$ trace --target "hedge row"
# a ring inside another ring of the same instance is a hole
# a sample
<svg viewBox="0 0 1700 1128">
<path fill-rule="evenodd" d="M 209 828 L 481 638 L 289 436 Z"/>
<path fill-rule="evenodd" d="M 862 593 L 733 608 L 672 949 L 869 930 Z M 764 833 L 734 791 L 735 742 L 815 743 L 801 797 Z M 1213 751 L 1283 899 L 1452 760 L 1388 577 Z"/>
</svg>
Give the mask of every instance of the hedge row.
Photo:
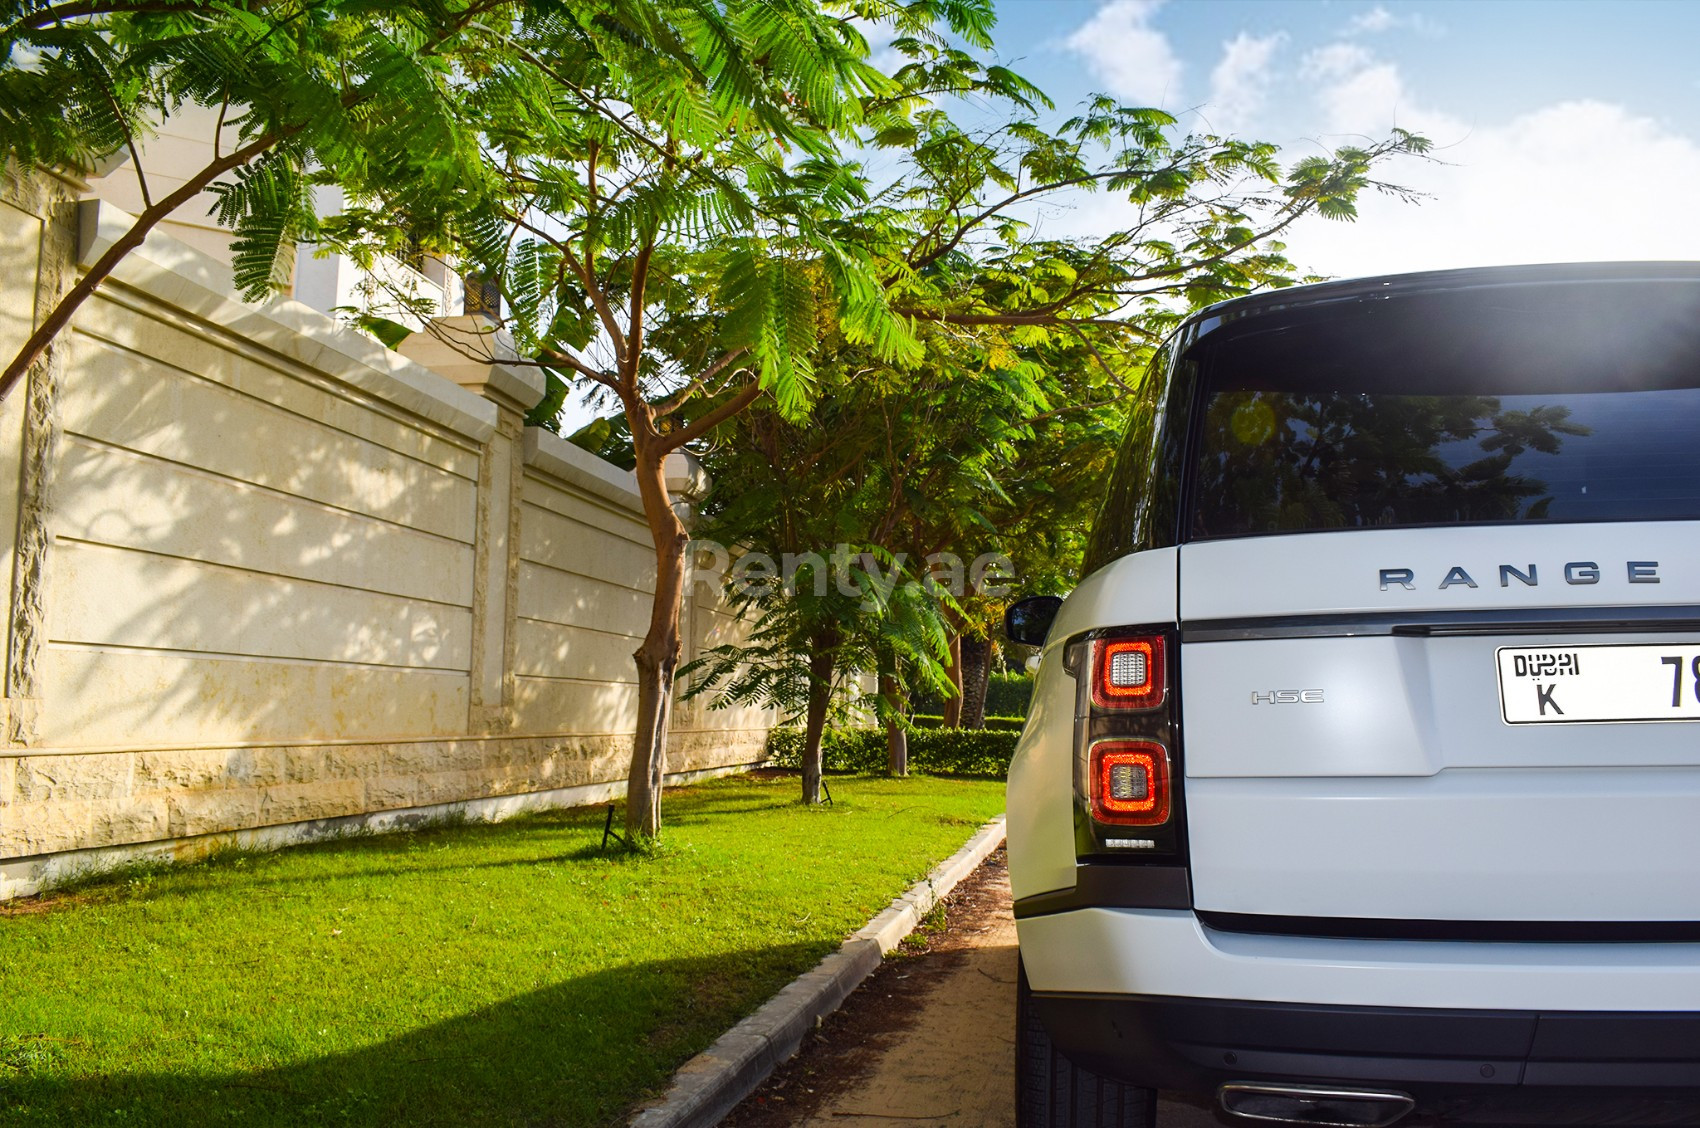
<svg viewBox="0 0 1700 1128">
<path fill-rule="evenodd" d="M 908 734 L 909 765 L 912 770 L 941 775 L 958 775 L 1006 778 L 1019 731 L 1006 730 L 919 729 Z M 886 734 L 883 727 L 861 726 L 827 729 L 822 741 L 823 768 L 834 772 L 879 773 L 887 770 Z M 771 731 L 766 745 L 769 761 L 773 767 L 800 768 L 804 733 L 798 728 L 778 728 Z"/>
<path fill-rule="evenodd" d="M 986 711 L 988 719 L 992 716 L 1025 718 L 1028 714 L 1033 688 L 1033 678 L 1031 674 L 994 672 L 989 676 L 986 697 Z"/>
<path fill-rule="evenodd" d="M 984 718 L 984 729 L 1019 731 L 1025 724 L 1025 718 L 1021 716 L 988 716 Z M 938 715 L 916 715 L 909 719 L 914 726 L 924 729 L 936 729 L 943 726 L 943 717 Z"/>
<path fill-rule="evenodd" d="M 1029 709 L 1033 684 L 1032 674 L 995 672 L 988 677 L 985 708 L 987 716 L 1025 718 Z M 942 710 L 942 701 L 929 691 L 915 694 L 913 703 L 918 713 L 925 715 L 939 714 Z"/>
</svg>

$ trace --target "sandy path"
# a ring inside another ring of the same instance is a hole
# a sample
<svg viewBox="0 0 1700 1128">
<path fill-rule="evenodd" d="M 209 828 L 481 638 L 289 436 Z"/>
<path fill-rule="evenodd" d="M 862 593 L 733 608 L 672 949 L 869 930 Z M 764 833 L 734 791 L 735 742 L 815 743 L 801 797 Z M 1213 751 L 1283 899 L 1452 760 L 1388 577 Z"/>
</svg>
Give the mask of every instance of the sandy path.
<svg viewBox="0 0 1700 1128">
<path fill-rule="evenodd" d="M 924 954 L 893 957 L 826 1023 L 798 1056 L 724 1122 L 734 1128 L 906 1125 L 945 1128 L 1013 1128 L 1015 990 L 1017 950 L 1007 874 L 1001 850 L 954 894 L 947 906 L 948 929 L 930 937 Z M 1158 1118 L 1163 1128 L 1218 1128 L 1222 1121 L 1204 1109 L 1163 1101 Z"/>
</svg>

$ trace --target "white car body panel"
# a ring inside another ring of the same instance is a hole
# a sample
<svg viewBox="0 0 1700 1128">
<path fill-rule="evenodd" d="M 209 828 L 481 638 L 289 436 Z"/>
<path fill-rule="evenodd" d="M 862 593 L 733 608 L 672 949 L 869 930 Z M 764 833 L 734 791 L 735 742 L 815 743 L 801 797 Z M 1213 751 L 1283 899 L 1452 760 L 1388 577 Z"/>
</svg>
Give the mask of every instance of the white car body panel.
<svg viewBox="0 0 1700 1128">
<path fill-rule="evenodd" d="M 1685 521 L 1613 524 L 1574 524 L 1349 530 L 1194 542 L 1181 547 L 1181 616 L 1186 621 L 1274 616 L 1534 608 L 1700 603 L 1700 567 L 1696 567 L 1696 532 Z M 1566 563 L 1596 562 L 1601 578 L 1594 584 L 1565 583 Z M 1629 562 L 1658 562 L 1658 582 L 1629 582 Z M 1381 590 L 1382 569 L 1410 569 L 1414 574 L 1411 590 L 1396 582 Z M 1535 566 L 1536 586 L 1500 572 L 1501 565 L 1523 570 Z M 1441 588 L 1453 567 L 1463 568 L 1476 587 L 1460 582 Z"/>
<path fill-rule="evenodd" d="M 1205 928 L 1191 912 L 1094 908 L 1019 920 L 1020 949 L 1029 980 L 1036 991 L 1182 997 L 1334 1005 L 1536 1011 L 1700 1011 L 1700 944 L 1476 943 L 1341 939 L 1225 933 Z"/>
<path fill-rule="evenodd" d="M 1170 548 L 1134 554 L 1114 561 L 1085 579 L 1066 599 L 1053 624 L 1046 646 L 1046 660 L 1060 659 L 1061 644 L 1072 635 L 1097 628 L 1142 623 L 1173 623 L 1176 618 L 1178 549 Z"/>
<path fill-rule="evenodd" d="M 1071 887 L 1075 884 L 1076 856 L 1073 828 L 1073 719 L 1076 697 L 1076 681 L 1063 670 L 1060 649 L 1050 648 L 1036 676 L 1028 716 L 1007 776 L 1007 794 L 1021 798 L 1006 803 L 1006 837 L 1012 892 L 1016 899 Z"/>
<path fill-rule="evenodd" d="M 1406 637 L 1385 635 L 1361 638 L 1306 638 L 1190 643 L 1181 647 L 1188 778 L 1229 778 L 1428 776 L 1453 768 L 1619 768 L 1700 765 L 1700 725 L 1684 720 L 1655 724 L 1506 725 L 1501 716 L 1495 653 L 1506 637 Z M 1516 645 L 1543 645 L 1558 650 L 1596 643 L 1669 642 L 1673 653 L 1691 652 L 1699 636 L 1689 632 L 1515 635 Z M 1279 688 L 1321 690 L 1321 701 L 1273 704 L 1252 694 Z M 1668 671 L 1657 675 L 1668 698 L 1672 681 Z"/>
<path fill-rule="evenodd" d="M 1457 636 L 1298 637 L 1189 642 L 1180 647 L 1187 806 L 1195 906 L 1202 910 L 1309 917 L 1483 920 L 1691 920 L 1700 918 L 1700 730 L 1693 719 L 1654 724 L 1506 724 L 1501 711 L 1497 650 L 1503 645 L 1564 647 L 1617 643 L 1700 643 L 1694 633 L 1551 633 Z M 1662 523 L 1518 528 L 1360 531 L 1194 543 L 1180 549 L 1183 623 L 1230 619 L 1251 613 L 1484 610 L 1620 605 L 1629 617 L 1635 606 L 1700 599 L 1693 526 Z M 1597 564 L 1602 579 L 1596 584 L 1564 584 L 1565 563 Z M 1418 588 L 1379 590 L 1382 568 L 1410 570 Z M 1482 586 L 1437 587 L 1458 566 Z M 1499 573 L 1501 563 L 1536 576 L 1538 588 Z M 1661 581 L 1629 583 L 1629 564 Z M 1226 581 L 1253 573 L 1265 577 L 1257 586 Z M 1664 694 L 1671 692 L 1668 674 L 1654 673 Z"/>
<path fill-rule="evenodd" d="M 1700 920 L 1700 768 L 1670 769 L 1628 768 L 1605 772 L 1594 769 L 1452 769 L 1434 776 L 1403 779 L 1204 779 L 1188 781 L 1194 904 L 1198 910 L 1283 916 L 1479 921 L 1597 921 Z"/>
<path fill-rule="evenodd" d="M 1321 1123 L 1331 1111 L 1317 1087 L 1404 1096 L 1417 1117 L 1476 1122 L 1531 1121 L 1700 1123 L 1700 444 L 1700 264 L 1597 264 L 1485 269 L 1345 282 L 1240 299 L 1183 321 L 1129 407 L 1126 436 L 1086 558 L 1092 572 L 1059 610 L 1044 647 L 1033 707 L 1009 773 L 1009 867 L 1031 1009 L 1059 1054 L 1021 1056 L 1021 1076 L 1062 1125 L 1078 1119 L 1051 1073 L 1058 1055 L 1131 1096 L 1267 1086 L 1257 1117 Z M 1114 664 L 1121 651 L 1165 656 L 1160 702 L 1139 662 Z"/>
</svg>

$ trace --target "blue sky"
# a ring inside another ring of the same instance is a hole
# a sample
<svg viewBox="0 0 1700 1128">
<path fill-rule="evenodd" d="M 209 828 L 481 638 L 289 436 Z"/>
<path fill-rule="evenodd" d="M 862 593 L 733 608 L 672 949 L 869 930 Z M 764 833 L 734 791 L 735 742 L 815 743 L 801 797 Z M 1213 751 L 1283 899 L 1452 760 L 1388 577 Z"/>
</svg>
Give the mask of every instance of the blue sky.
<svg viewBox="0 0 1700 1128">
<path fill-rule="evenodd" d="M 1700 38 L 1700 6 L 1679 2 L 1412 2 L 1362 0 L 999 0 L 998 54 L 1068 108 L 1096 89 L 1179 113 L 1185 126 L 1276 141 L 1292 156 L 1386 132 L 1395 123 L 1435 140 L 1441 164 L 1405 164 L 1389 176 L 1431 194 L 1420 206 L 1371 198 L 1357 225 L 1310 221 L 1289 237 L 1289 255 L 1304 268 L 1338 276 L 1492 263 L 1647 258 L 1700 258 L 1700 223 L 1690 202 L 1700 191 L 1700 77 L 1692 47 Z M 1054 231 L 1084 233 L 1113 224 L 1118 203 L 1097 196 L 1050 218 Z"/>
</svg>

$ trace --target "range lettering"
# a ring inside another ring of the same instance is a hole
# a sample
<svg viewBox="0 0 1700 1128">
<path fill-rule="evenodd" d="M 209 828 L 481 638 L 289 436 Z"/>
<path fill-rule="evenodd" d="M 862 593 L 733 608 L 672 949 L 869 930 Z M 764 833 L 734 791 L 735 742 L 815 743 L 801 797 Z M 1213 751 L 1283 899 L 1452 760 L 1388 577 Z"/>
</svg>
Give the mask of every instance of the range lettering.
<svg viewBox="0 0 1700 1128">
<path fill-rule="evenodd" d="M 1498 587 L 1509 588 L 1514 584 L 1534 588 L 1540 585 L 1542 572 L 1535 563 L 1524 565 L 1501 564 L 1497 566 Z M 1574 561 L 1563 564 L 1560 570 L 1564 584 L 1575 586 L 1587 586 L 1600 583 L 1604 574 L 1600 565 L 1593 561 Z M 1419 579 L 1416 569 L 1400 567 L 1379 569 L 1379 589 L 1384 592 L 1394 588 L 1417 591 Z M 1625 561 L 1623 574 L 1627 582 L 1633 584 L 1656 584 L 1661 582 L 1658 561 Z M 1452 566 L 1439 579 L 1437 586 L 1441 591 L 1454 587 L 1478 588 L 1481 584 L 1465 566 Z M 1490 568 L 1477 568 L 1480 575 L 1490 578 L 1495 573 Z"/>
</svg>

